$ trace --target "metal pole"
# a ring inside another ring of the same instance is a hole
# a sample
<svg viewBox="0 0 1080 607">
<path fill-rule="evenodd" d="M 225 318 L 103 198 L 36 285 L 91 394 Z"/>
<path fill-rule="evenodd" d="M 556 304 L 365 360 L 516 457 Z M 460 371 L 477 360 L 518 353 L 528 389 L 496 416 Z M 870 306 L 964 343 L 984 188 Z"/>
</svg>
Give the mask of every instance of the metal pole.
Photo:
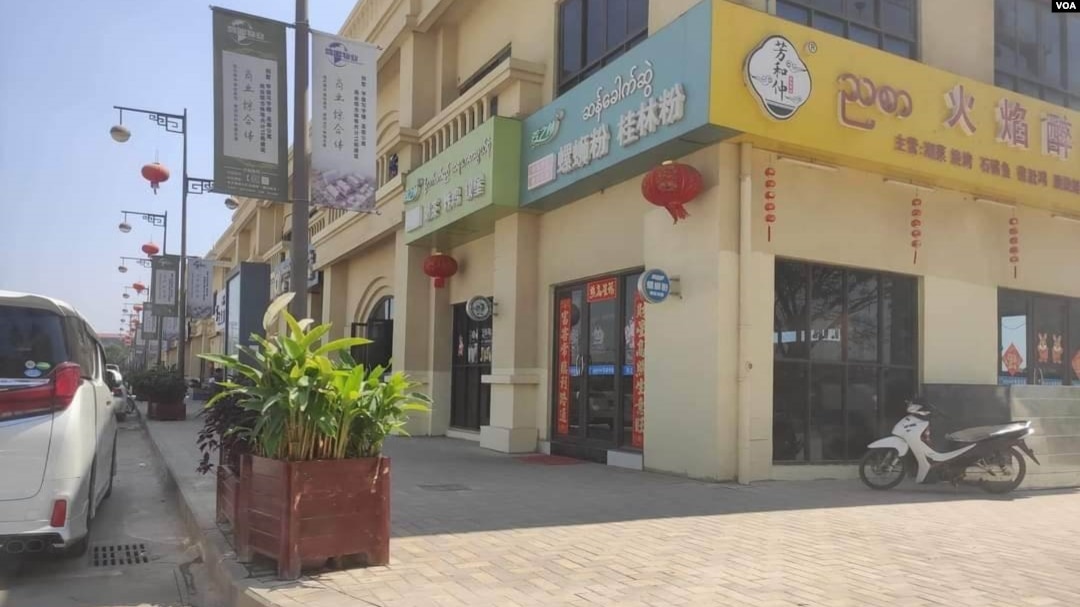
<svg viewBox="0 0 1080 607">
<path fill-rule="evenodd" d="M 295 296 L 290 305 L 291 314 L 300 320 L 307 317 L 308 232 L 309 192 L 307 103 L 306 97 L 309 77 L 309 30 L 307 0 L 296 0 L 296 25 L 295 54 L 293 173 L 293 196 L 291 243 L 291 286 Z"/>
<path fill-rule="evenodd" d="M 167 209 L 163 214 L 163 221 L 162 219 L 163 227 L 163 233 L 162 252 L 163 254 L 167 253 Z"/>
<path fill-rule="evenodd" d="M 187 108 L 183 112 L 182 135 L 183 147 L 182 170 L 183 177 L 182 190 L 181 223 L 181 237 L 178 318 L 179 329 L 178 350 L 178 362 L 177 367 L 182 377 L 186 380 L 185 370 L 186 366 L 187 339 L 186 320 L 186 281 L 187 259 L 186 253 L 187 239 L 187 216 L 188 174 L 187 163 L 188 137 Z"/>
</svg>

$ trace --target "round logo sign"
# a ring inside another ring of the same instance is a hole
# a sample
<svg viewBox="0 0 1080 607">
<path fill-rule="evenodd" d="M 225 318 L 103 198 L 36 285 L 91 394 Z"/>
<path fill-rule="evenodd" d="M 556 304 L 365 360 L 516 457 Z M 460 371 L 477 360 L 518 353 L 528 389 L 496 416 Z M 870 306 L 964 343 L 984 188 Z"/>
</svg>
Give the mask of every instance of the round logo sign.
<svg viewBox="0 0 1080 607">
<path fill-rule="evenodd" d="M 466 314 L 472 321 L 481 322 L 488 320 L 492 316 L 493 310 L 492 302 L 490 298 L 483 296 L 474 296 L 467 301 L 466 308 Z"/>
<path fill-rule="evenodd" d="M 638 281 L 638 291 L 646 302 L 654 304 L 663 302 L 669 296 L 671 289 L 671 282 L 669 277 L 663 270 L 657 269 L 650 269 L 642 273 Z"/>
</svg>

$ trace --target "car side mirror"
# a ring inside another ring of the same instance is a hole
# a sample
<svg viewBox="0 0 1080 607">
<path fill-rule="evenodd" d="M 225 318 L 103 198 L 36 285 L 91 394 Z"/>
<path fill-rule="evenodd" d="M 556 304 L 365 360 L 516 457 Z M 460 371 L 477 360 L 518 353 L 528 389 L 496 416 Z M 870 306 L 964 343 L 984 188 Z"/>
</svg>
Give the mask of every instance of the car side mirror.
<svg viewBox="0 0 1080 607">
<path fill-rule="evenodd" d="M 110 389 L 114 389 L 118 387 L 118 384 L 116 380 L 114 375 L 110 372 L 105 374 L 105 383 Z"/>
</svg>

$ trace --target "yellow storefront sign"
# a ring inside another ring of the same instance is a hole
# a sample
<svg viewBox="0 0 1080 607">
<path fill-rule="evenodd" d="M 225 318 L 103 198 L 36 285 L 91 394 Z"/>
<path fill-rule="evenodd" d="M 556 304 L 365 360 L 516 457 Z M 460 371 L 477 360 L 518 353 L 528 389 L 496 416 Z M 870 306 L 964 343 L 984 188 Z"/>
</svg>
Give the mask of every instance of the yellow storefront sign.
<svg viewBox="0 0 1080 607">
<path fill-rule="evenodd" d="M 748 140 L 766 149 L 880 173 L 916 183 L 954 189 L 999 200 L 1070 213 L 1080 213 L 1080 150 L 1073 150 L 1072 126 L 1080 122 L 1080 113 L 953 74 L 721 0 L 714 0 L 710 122 L 745 133 L 736 140 Z"/>
</svg>

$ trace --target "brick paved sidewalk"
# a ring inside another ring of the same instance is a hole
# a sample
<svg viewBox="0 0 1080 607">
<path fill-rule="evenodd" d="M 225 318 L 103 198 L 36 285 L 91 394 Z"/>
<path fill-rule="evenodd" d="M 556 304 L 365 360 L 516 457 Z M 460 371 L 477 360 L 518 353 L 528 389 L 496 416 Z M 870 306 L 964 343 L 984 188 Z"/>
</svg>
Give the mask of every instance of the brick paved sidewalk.
<svg viewBox="0 0 1080 607">
<path fill-rule="evenodd" d="M 291 583 L 252 579 L 259 597 L 285 607 L 325 607 L 350 605 L 417 606 L 693 605 L 810 606 L 965 606 L 1080 605 L 1080 493 L 1019 492 L 1011 498 L 993 498 L 973 488 L 903 486 L 891 492 L 873 492 L 852 481 L 764 483 L 748 487 L 700 482 L 585 463 L 557 466 L 530 463 L 450 439 L 394 440 L 387 450 L 393 458 L 394 512 L 391 567 L 322 573 Z"/>
</svg>

